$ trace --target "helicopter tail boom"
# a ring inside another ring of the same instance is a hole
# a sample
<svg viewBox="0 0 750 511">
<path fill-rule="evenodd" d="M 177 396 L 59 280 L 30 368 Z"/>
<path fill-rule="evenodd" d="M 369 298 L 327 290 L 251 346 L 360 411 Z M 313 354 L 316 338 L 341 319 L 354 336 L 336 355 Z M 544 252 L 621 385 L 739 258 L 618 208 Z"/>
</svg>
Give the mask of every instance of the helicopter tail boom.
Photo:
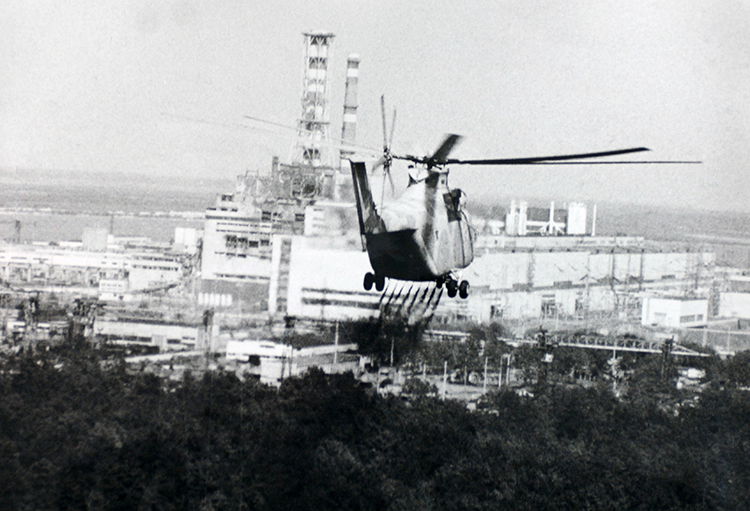
<svg viewBox="0 0 750 511">
<path fill-rule="evenodd" d="M 366 234 L 378 234 L 386 231 L 385 226 L 382 219 L 378 213 L 371 191 L 368 178 L 366 164 L 363 162 L 357 162 L 351 161 L 351 166 L 354 192 L 356 203 L 360 229 L 360 233 L 364 242 Z"/>
</svg>

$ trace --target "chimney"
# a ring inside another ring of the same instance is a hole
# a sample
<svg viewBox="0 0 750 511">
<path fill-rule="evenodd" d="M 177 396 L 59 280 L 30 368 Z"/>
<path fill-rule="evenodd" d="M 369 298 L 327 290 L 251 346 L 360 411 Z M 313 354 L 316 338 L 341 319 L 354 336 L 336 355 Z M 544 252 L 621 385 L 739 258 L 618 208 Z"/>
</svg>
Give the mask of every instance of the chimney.
<svg viewBox="0 0 750 511">
<path fill-rule="evenodd" d="M 360 60 L 359 56 L 355 54 L 350 54 L 347 60 L 347 68 L 342 128 L 341 138 L 344 145 L 350 145 L 355 143 L 356 139 L 357 111 L 358 106 L 357 101 L 358 73 Z M 340 164 L 342 170 L 348 171 L 349 166 L 348 159 L 352 157 L 354 151 L 347 147 L 343 147 L 340 151 Z"/>
<path fill-rule="evenodd" d="M 555 234 L 555 228 L 554 209 L 555 205 L 554 201 L 551 201 L 550 206 L 549 213 L 549 217 L 548 234 Z"/>
<path fill-rule="evenodd" d="M 523 200 L 519 202 L 518 232 L 518 236 L 526 236 L 528 233 L 527 227 L 528 213 L 528 205 L 527 201 Z"/>
</svg>

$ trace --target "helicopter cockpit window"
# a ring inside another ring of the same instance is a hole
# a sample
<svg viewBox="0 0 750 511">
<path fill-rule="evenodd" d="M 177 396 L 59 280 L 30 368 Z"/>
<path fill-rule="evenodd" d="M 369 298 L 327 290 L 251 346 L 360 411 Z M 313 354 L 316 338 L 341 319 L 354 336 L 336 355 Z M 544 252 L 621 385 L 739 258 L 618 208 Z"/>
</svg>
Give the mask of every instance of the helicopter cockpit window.
<svg viewBox="0 0 750 511">
<path fill-rule="evenodd" d="M 448 219 L 449 222 L 456 221 L 460 220 L 460 204 L 462 192 L 458 189 L 455 189 L 450 192 L 443 195 L 446 208 Z"/>
</svg>

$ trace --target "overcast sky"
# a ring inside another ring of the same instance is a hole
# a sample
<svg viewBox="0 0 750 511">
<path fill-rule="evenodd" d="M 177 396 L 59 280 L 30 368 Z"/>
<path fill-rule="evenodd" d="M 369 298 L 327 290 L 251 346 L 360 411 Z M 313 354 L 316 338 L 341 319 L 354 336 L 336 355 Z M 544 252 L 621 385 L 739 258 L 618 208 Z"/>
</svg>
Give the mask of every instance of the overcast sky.
<svg viewBox="0 0 750 511">
<path fill-rule="evenodd" d="M 469 158 L 527 156 L 645 146 L 653 148 L 647 159 L 702 159 L 701 166 L 508 167 L 499 169 L 453 169 L 450 182 L 478 196 L 555 197 L 750 210 L 750 3 L 739 1 L 439 1 L 285 1 L 173 0 L 48 1 L 6 0 L 0 3 L 0 167 L 15 167 L 230 177 L 249 168 L 267 168 L 273 153 L 287 158 L 292 142 L 288 136 L 232 127 L 247 114 L 293 125 L 300 114 L 303 51 L 301 31 L 324 28 L 335 33 L 331 74 L 332 134 L 339 135 L 346 56 L 356 51 L 361 57 L 358 142 L 380 146 L 379 95 L 399 110 L 393 151 L 431 151 L 447 131 L 466 136 L 452 156 Z M 185 121 L 174 115 L 224 123 L 228 126 Z"/>
</svg>

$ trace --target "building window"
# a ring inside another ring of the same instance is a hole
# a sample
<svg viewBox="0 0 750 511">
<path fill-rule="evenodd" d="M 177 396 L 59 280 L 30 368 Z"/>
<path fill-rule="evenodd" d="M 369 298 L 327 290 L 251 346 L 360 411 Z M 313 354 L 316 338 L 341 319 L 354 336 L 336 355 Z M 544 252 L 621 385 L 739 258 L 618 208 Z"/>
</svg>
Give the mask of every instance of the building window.
<svg viewBox="0 0 750 511">
<path fill-rule="evenodd" d="M 543 317 L 550 317 L 555 315 L 557 311 L 557 306 L 556 301 L 554 295 L 543 295 L 542 299 L 541 308 L 541 313 Z"/>
</svg>

